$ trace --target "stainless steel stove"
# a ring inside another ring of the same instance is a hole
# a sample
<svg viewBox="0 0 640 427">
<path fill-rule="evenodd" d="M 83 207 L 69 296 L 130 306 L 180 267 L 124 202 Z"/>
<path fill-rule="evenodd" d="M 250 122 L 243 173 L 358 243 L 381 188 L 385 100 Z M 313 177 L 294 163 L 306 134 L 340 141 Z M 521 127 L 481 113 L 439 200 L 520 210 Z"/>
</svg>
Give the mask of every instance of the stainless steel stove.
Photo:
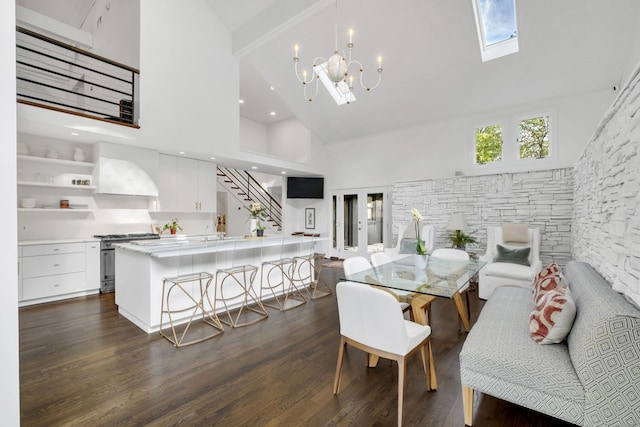
<svg viewBox="0 0 640 427">
<path fill-rule="evenodd" d="M 95 235 L 92 237 L 101 239 L 101 245 L 100 278 L 101 276 L 100 287 L 100 293 L 107 293 L 115 291 L 115 248 L 111 245 L 114 243 L 124 243 L 136 240 L 160 239 L 159 235 L 151 233 L 130 233 L 128 234 L 119 234 Z"/>
</svg>

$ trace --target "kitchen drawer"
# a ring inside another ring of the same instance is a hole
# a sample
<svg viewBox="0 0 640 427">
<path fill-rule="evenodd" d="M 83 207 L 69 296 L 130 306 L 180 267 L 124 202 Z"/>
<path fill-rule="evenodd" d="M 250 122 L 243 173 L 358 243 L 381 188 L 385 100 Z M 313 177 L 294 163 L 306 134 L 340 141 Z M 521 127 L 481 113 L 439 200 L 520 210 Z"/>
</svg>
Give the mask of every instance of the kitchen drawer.
<svg viewBox="0 0 640 427">
<path fill-rule="evenodd" d="M 80 272 L 84 272 L 86 263 L 84 249 L 84 247 L 82 253 L 76 253 L 53 255 L 23 257 L 22 275 L 23 279 L 44 276 Z"/>
<path fill-rule="evenodd" d="M 22 292 L 22 300 L 27 301 L 29 300 L 85 291 L 86 287 L 85 275 L 84 272 L 76 273 L 62 274 L 51 276 L 23 279 Z"/>
<path fill-rule="evenodd" d="M 85 253 L 85 243 L 80 242 L 78 243 L 66 243 L 56 244 L 34 245 L 24 245 L 22 251 L 22 256 L 25 257 L 45 255 L 50 255 L 70 253 Z"/>
</svg>

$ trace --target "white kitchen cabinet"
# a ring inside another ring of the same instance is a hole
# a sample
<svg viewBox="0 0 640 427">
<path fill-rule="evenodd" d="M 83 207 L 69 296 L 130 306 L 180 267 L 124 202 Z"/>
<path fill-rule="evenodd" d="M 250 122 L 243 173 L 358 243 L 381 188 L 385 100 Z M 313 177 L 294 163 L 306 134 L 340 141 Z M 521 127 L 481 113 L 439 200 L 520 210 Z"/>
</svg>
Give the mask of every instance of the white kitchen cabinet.
<svg viewBox="0 0 640 427">
<path fill-rule="evenodd" d="M 85 262 L 86 268 L 85 272 L 86 290 L 90 292 L 92 291 L 99 290 L 100 286 L 100 242 L 89 242 L 85 243 Z"/>
<path fill-rule="evenodd" d="M 100 253 L 99 242 L 74 242 L 70 243 L 34 244 L 26 244 L 21 246 L 21 252 L 22 256 L 19 260 L 19 305 L 23 306 L 86 295 L 99 292 L 99 271 Z"/>
<path fill-rule="evenodd" d="M 166 212 L 195 212 L 212 213 L 216 211 L 216 167 L 215 163 L 199 160 L 161 154 L 159 160 L 160 177 L 159 181 L 159 203 L 158 210 Z"/>
</svg>

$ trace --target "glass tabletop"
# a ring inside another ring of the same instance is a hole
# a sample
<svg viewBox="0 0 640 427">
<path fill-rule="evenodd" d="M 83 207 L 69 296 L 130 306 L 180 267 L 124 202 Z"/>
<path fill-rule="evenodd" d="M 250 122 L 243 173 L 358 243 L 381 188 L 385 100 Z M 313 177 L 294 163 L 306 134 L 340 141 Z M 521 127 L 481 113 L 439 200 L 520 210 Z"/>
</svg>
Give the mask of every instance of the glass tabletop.
<svg viewBox="0 0 640 427">
<path fill-rule="evenodd" d="M 458 260 L 426 256 L 426 266 L 416 266 L 416 256 L 410 255 L 386 264 L 347 276 L 342 279 L 351 281 L 375 285 L 397 290 L 419 293 L 442 297 L 451 298 L 468 284 L 469 280 L 487 263 L 476 259 Z"/>
</svg>

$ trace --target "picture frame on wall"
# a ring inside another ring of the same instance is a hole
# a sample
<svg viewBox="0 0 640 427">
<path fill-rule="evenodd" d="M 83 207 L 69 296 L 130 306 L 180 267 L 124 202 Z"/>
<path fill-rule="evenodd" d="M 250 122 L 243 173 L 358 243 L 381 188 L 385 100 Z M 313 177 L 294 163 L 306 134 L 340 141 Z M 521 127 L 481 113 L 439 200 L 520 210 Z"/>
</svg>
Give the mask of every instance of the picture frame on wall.
<svg viewBox="0 0 640 427">
<path fill-rule="evenodd" d="M 305 229 L 315 229 L 315 208 L 306 208 L 305 211 Z"/>
</svg>

